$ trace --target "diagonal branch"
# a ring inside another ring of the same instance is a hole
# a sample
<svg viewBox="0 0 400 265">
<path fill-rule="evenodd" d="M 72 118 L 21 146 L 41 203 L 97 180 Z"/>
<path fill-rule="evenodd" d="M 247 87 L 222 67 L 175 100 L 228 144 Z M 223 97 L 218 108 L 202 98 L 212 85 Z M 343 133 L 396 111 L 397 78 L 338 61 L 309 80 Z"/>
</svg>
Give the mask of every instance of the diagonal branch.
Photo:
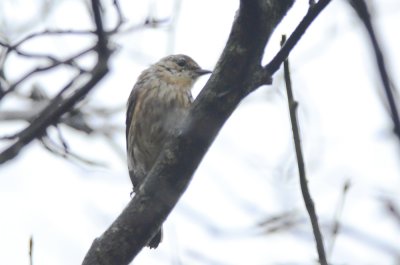
<svg viewBox="0 0 400 265">
<path fill-rule="evenodd" d="M 173 141 L 168 142 L 165 146 L 157 161 L 134 197 L 116 220 L 99 238 L 95 239 L 82 264 L 129 264 L 148 241 L 158 230 L 188 186 L 194 172 L 224 123 L 228 118 L 246 94 L 246 86 L 253 76 L 254 71 L 259 70 L 263 53 L 267 42 L 275 28 L 292 5 L 294 0 L 266 0 L 248 1 L 242 0 L 226 46 L 210 79 L 195 101 L 188 116 L 185 120 L 180 131 Z"/>
<path fill-rule="evenodd" d="M 332 0 L 321 0 L 317 3 L 313 3 L 312 4 L 310 0 L 310 6 L 307 13 L 303 18 L 284 44 L 279 51 L 268 64 L 264 67 L 260 67 L 254 70 L 253 74 L 253 78 L 247 84 L 247 93 L 251 92 L 258 88 L 259 86 L 267 84 L 271 84 L 272 80 L 271 77 L 279 68 L 294 48 L 317 17 L 325 8 Z"/>
<path fill-rule="evenodd" d="M 256 88 L 270 81 L 270 75 L 276 72 L 282 62 L 286 59 L 288 54 L 293 47 L 285 48 L 277 58 L 272 65 L 278 65 L 271 68 L 262 68 L 261 63 L 264 49 L 273 31 L 293 4 L 294 0 L 241 0 L 239 8 L 226 46 L 209 80 L 193 104 L 189 114 L 183 122 L 181 129 L 171 141 L 167 142 L 157 161 L 134 197 L 123 211 L 108 229 L 99 237 L 94 240 L 83 262 L 84 265 L 99 264 L 129 264 L 146 244 L 157 232 L 190 183 L 191 178 L 219 131 L 243 98 Z M 329 1 L 321 0 L 313 7 L 314 8 L 303 28 L 307 28 Z M 294 36 L 295 44 L 301 38 L 302 34 Z"/>
<path fill-rule="evenodd" d="M 287 40 L 280 50 L 268 64 L 266 65 L 265 70 L 272 75 L 274 73 L 278 70 L 283 61 L 287 58 L 292 49 L 293 49 L 301 38 L 305 33 L 305 32 L 310 26 L 316 18 L 322 11 L 332 0 L 319 0 L 318 3 L 311 4 L 307 13 L 300 23 L 298 25 L 294 31 Z"/>
<path fill-rule="evenodd" d="M 90 71 L 85 70 L 78 66 L 75 62 L 76 59 L 93 51 L 94 47 L 89 47 L 71 56 L 64 60 L 60 60 L 53 58 L 51 64 L 44 66 L 39 66 L 34 69 L 30 71 L 24 75 L 14 83 L 12 84 L 5 90 L 0 94 L 0 100 L 2 100 L 4 96 L 12 92 L 19 86 L 29 78 L 38 73 L 47 71 L 62 65 L 66 65 L 71 66 L 77 68 L 80 72 L 81 73 L 90 73 Z"/>
<path fill-rule="evenodd" d="M 377 67 L 378 65 L 379 72 L 386 96 L 388 101 L 392 119 L 394 126 L 394 133 L 400 141 L 400 120 L 393 93 L 387 69 L 385 63 L 382 51 L 379 44 L 371 19 L 367 6 L 364 0 L 348 0 L 351 5 L 354 9 L 363 23 L 368 33 L 370 40 L 372 44 L 376 59 Z"/>
</svg>

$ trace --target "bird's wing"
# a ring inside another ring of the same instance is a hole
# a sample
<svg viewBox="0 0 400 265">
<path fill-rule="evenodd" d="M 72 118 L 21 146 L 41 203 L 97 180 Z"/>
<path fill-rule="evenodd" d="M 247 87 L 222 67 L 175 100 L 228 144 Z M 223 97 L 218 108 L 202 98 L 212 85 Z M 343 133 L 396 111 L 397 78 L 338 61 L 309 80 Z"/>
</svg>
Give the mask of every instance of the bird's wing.
<svg viewBox="0 0 400 265">
<path fill-rule="evenodd" d="M 130 138 L 132 139 L 129 135 L 134 132 L 130 132 L 132 122 L 134 115 L 135 110 L 138 100 L 142 85 L 141 83 L 136 83 L 131 92 L 127 103 L 126 124 L 126 145 L 128 160 L 128 167 L 130 178 L 134 188 L 138 186 L 138 179 L 134 172 L 133 158 L 134 156 L 133 151 L 133 147 L 129 148 L 128 145 Z"/>
<path fill-rule="evenodd" d="M 127 103 L 126 123 L 126 146 L 128 150 L 128 140 L 129 132 L 131 125 L 132 119 L 134 112 L 138 95 L 138 86 L 135 86 L 132 90 Z"/>
</svg>

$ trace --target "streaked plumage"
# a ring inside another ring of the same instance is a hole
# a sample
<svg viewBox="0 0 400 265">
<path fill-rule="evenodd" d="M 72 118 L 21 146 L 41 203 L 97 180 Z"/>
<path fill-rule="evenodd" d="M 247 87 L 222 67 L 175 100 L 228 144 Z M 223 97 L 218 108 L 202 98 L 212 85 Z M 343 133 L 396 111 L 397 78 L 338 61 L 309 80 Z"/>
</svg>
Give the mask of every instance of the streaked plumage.
<svg viewBox="0 0 400 265">
<path fill-rule="evenodd" d="M 126 133 L 129 174 L 135 191 L 137 191 L 155 162 L 165 143 L 176 129 L 184 118 L 192 102 L 191 88 L 199 76 L 210 72 L 211 71 L 202 70 L 194 60 L 185 55 L 171 55 L 164 58 L 141 73 L 128 99 L 126 122 Z M 149 243 L 150 248 L 156 248 L 161 240 L 161 230 Z"/>
</svg>

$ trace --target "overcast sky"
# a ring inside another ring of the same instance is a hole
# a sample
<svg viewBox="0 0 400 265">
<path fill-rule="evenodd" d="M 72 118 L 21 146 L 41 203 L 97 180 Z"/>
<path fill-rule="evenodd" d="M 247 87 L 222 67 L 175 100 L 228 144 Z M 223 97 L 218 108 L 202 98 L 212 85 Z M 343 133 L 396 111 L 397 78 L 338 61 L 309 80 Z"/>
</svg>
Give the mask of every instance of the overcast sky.
<svg viewBox="0 0 400 265">
<path fill-rule="evenodd" d="M 384 201 L 389 200 L 400 206 L 400 143 L 392 134 L 392 125 L 371 48 L 362 25 L 344 0 L 333 0 L 312 25 L 290 56 L 293 87 L 299 106 L 298 111 L 309 184 L 324 235 L 331 264 L 398 264 L 400 255 L 400 223 L 387 212 Z M 263 86 L 244 100 L 225 125 L 195 174 L 192 183 L 164 225 L 164 240 L 157 250 L 143 250 L 133 264 L 312 264 L 317 258 L 311 228 L 300 192 L 282 72 L 278 71 L 271 86 Z M 125 159 L 101 137 L 85 135 L 62 126 L 60 127 L 72 151 L 108 166 L 102 167 L 69 162 L 48 152 L 37 142 L 30 144 L 17 158 L 0 168 L 0 264 L 28 264 L 28 243 L 31 235 L 34 240 L 34 264 L 80 264 L 94 237 L 100 236 L 130 200 L 131 184 L 127 172 Z M 160 19 L 168 18 L 172 21 L 160 27 L 129 31 L 111 38 L 116 51 L 111 60 L 111 72 L 89 96 L 87 104 L 98 107 L 120 108 L 124 106 L 132 87 L 141 71 L 165 55 L 173 53 L 187 53 L 206 69 L 213 69 L 225 45 L 239 1 L 217 1 L 169 0 L 137 1 L 121 0 L 121 7 L 127 21 L 124 29 L 141 24 L 149 16 Z M 13 43 L 30 33 L 50 29 L 93 29 L 85 1 L 71 0 L 49 1 L 46 7 L 41 0 L 1 0 L 0 5 L 0 39 Z M 370 0 L 373 18 L 393 84 L 399 88 L 400 50 L 400 3 L 396 0 Z M 90 44 L 93 38 L 70 36 L 40 38 L 22 46 L 28 51 L 67 56 Z M 278 51 L 281 34 L 290 34 L 307 11 L 309 1 L 299 0 L 277 28 L 266 49 L 264 63 Z M 18 89 L 21 94 L 28 93 L 34 83 L 51 95 L 55 95 L 73 74 L 67 70 L 62 69 L 31 78 Z M 5 71 L 9 80 L 16 80 L 37 64 L 34 60 L 13 56 L 7 62 Z M 119 149 L 125 151 L 124 110 L 107 121 L 121 128 L 115 139 Z M 11 95 L 1 102 L 0 111 L 30 108 Z M 292 226 L 273 232 L 274 222 L 263 226 L 258 224 L 275 216 L 292 221 Z M 9 134 L 27 125 L 22 122 L 2 123 L 0 127 L 1 135 Z M 113 27 L 116 17 L 110 1 L 104 1 L 106 25 Z M 333 241 L 330 230 L 336 217 L 343 223 L 342 231 Z M 196 95 L 207 80 L 208 76 L 200 78 L 194 89 Z M 342 190 L 346 182 L 352 183 L 344 199 Z M 89 65 L 94 61 L 89 57 L 80 63 Z M 9 143 L 1 142 L 2 149 Z"/>
</svg>

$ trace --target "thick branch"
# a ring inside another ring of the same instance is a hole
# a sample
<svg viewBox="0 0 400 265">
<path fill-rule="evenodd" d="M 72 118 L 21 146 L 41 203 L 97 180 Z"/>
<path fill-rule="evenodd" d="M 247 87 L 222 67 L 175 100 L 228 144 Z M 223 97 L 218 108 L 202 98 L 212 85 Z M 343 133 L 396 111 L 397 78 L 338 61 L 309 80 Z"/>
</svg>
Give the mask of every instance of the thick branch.
<svg viewBox="0 0 400 265">
<path fill-rule="evenodd" d="M 260 64 L 265 46 L 274 29 L 292 5 L 294 0 L 269 0 L 247 1 L 243 0 L 233 26 L 226 46 L 209 81 L 198 97 L 183 124 L 182 129 L 173 141 L 167 143 L 156 164 L 151 171 L 135 196 L 117 219 L 105 233 L 94 241 L 82 264 L 128 264 L 139 252 L 147 242 L 157 231 L 187 187 L 194 172 L 222 126 L 242 99 L 247 94 L 246 87 L 253 75 L 253 72 L 261 68 Z"/>
</svg>

